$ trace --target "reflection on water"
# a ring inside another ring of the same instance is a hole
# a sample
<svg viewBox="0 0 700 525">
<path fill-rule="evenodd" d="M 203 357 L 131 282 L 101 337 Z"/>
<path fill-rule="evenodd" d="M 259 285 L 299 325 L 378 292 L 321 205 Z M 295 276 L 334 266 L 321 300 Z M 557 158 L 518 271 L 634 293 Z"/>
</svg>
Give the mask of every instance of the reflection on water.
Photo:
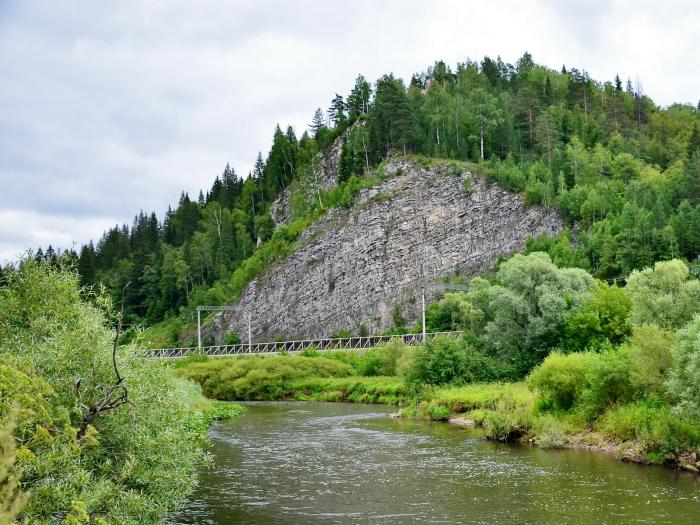
<svg viewBox="0 0 700 525">
<path fill-rule="evenodd" d="M 170 524 L 286 524 L 387 523 L 700 523 L 700 481 L 693 475 L 664 469 L 627 464 L 605 455 L 579 451 L 545 451 L 525 446 L 496 444 L 483 440 L 478 430 L 457 429 L 449 425 L 388 418 L 388 407 L 346 404 L 273 402 L 248 404 L 248 412 L 238 419 L 215 424 L 211 430 L 215 468 L 201 473 L 200 486 L 180 514 L 170 517 Z"/>
</svg>

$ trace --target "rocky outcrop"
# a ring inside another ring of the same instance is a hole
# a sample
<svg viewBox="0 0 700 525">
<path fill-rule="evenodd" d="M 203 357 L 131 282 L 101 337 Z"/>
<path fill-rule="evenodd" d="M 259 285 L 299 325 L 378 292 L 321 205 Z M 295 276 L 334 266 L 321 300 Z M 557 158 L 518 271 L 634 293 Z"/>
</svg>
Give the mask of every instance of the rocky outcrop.
<svg viewBox="0 0 700 525">
<path fill-rule="evenodd" d="M 342 153 L 343 141 L 352 127 L 336 138 L 327 150 L 323 154 L 319 154 L 312 168 L 311 173 L 304 177 L 308 187 L 308 194 L 314 194 L 318 189 L 323 190 L 328 190 L 337 185 L 340 159 Z M 291 188 L 288 186 L 270 206 L 270 215 L 277 226 L 289 221 L 291 218 Z"/>
<path fill-rule="evenodd" d="M 393 326 L 393 315 L 397 308 L 410 323 L 420 316 L 420 288 L 423 283 L 429 283 L 456 272 L 466 276 L 476 275 L 492 267 L 498 257 L 521 249 L 527 237 L 542 233 L 555 234 L 563 228 L 562 220 L 554 210 L 536 206 L 525 206 L 522 196 L 511 193 L 474 174 L 459 172 L 449 165 L 426 170 L 404 159 L 387 163 L 389 179 L 360 193 L 353 208 L 331 210 L 304 233 L 295 252 L 250 283 L 235 306 L 235 311 L 216 318 L 213 324 L 215 339 L 220 342 L 230 330 L 247 335 L 247 317 L 250 313 L 253 341 L 271 340 L 276 337 L 291 338 L 324 337 L 343 328 L 356 332 L 363 325 L 373 334 Z"/>
</svg>

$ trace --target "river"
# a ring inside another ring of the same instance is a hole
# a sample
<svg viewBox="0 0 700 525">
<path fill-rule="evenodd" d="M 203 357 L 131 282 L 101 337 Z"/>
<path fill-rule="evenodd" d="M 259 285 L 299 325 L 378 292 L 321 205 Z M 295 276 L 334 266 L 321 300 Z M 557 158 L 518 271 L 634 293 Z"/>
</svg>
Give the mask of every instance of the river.
<svg viewBox="0 0 700 525">
<path fill-rule="evenodd" d="M 213 424 L 211 431 L 215 468 L 201 472 L 200 485 L 179 514 L 170 517 L 169 524 L 224 524 L 441 523 L 577 523 L 659 523 L 700 524 L 700 479 L 694 475 L 663 468 L 623 463 L 605 454 L 570 450 L 542 450 L 528 446 L 494 443 L 484 440 L 479 430 L 458 428 L 445 424 L 388 418 L 389 407 L 370 405 L 286 402 L 248 403 L 248 411 L 238 419 Z"/>
</svg>

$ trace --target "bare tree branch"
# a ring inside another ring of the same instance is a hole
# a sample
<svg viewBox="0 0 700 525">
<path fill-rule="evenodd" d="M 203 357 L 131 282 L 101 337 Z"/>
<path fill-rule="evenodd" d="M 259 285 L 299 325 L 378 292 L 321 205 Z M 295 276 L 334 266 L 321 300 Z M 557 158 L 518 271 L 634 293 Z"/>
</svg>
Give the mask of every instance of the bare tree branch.
<svg viewBox="0 0 700 525">
<path fill-rule="evenodd" d="M 122 329 L 125 298 L 125 294 L 126 290 L 131 283 L 129 282 L 124 287 L 122 293 L 122 298 L 120 311 L 117 315 L 117 324 L 112 351 L 112 364 L 116 378 L 114 383 L 109 388 L 99 384 L 96 389 L 103 391 L 101 399 L 96 403 L 91 406 L 85 406 L 81 400 L 81 405 L 86 408 L 86 413 L 83 418 L 82 424 L 77 434 L 77 438 L 80 439 L 87 433 L 88 428 L 99 415 L 104 412 L 115 409 L 125 404 L 130 404 L 134 406 L 133 402 L 129 400 L 127 387 L 123 383 L 123 378 L 119 371 L 116 357 L 117 355 L 118 344 Z M 80 392 L 81 378 L 78 377 L 75 387 L 76 393 L 79 399 L 81 398 Z"/>
</svg>

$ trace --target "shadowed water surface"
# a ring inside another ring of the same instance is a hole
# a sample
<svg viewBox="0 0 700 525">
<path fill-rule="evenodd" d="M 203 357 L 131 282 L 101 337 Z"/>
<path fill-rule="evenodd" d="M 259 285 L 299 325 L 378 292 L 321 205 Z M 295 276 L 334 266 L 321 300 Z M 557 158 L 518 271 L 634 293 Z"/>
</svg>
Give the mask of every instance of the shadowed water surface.
<svg viewBox="0 0 700 525">
<path fill-rule="evenodd" d="M 349 404 L 272 402 L 248 404 L 248 412 L 235 420 L 216 423 L 211 430 L 215 468 L 201 473 L 200 485 L 181 513 L 170 517 L 169 524 L 312 524 L 351 523 L 661 523 L 700 524 L 700 481 L 697 476 L 660 468 L 626 464 L 603 454 L 578 451 L 546 451 L 524 446 L 496 444 L 485 441 L 478 430 L 464 430 L 447 425 L 388 418 L 389 407 Z"/>
</svg>

